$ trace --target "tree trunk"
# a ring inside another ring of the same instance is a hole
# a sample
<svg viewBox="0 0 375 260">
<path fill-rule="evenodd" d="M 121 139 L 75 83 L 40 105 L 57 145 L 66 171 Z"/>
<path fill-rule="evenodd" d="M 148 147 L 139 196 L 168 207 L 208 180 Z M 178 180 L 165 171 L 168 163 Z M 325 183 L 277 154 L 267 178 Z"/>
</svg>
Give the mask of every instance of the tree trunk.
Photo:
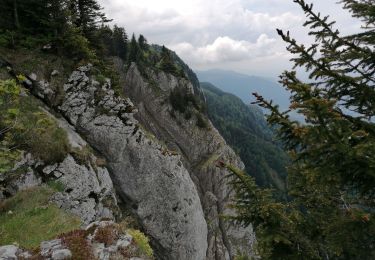
<svg viewBox="0 0 375 260">
<path fill-rule="evenodd" d="M 14 25 L 16 29 L 20 29 L 20 25 L 19 20 L 18 11 L 17 0 L 14 0 L 13 2 L 14 18 Z"/>
</svg>

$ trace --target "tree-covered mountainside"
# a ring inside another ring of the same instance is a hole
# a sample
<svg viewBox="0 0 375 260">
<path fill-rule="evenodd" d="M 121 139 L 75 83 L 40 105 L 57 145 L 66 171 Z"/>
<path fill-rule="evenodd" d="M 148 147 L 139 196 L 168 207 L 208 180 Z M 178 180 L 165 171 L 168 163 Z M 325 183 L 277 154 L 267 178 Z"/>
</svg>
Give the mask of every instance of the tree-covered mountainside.
<svg viewBox="0 0 375 260">
<path fill-rule="evenodd" d="M 210 83 L 200 83 L 206 98 L 208 114 L 212 122 L 226 140 L 236 151 L 240 156 L 246 167 L 246 172 L 255 178 L 258 184 L 264 187 L 272 187 L 281 192 L 285 192 L 285 186 L 286 172 L 285 167 L 288 160 L 287 154 L 280 149 L 273 139 L 272 133 L 265 120 L 262 111 L 256 106 L 247 105 L 239 98 L 234 95 L 222 91 Z"/>
<path fill-rule="evenodd" d="M 290 94 L 279 84 L 274 80 L 262 77 L 252 76 L 231 71 L 222 70 L 214 69 L 216 70 L 198 71 L 197 72 L 198 77 L 201 82 L 209 82 L 213 84 L 218 88 L 224 91 L 235 95 L 243 100 L 243 102 L 248 103 L 252 102 L 254 100 L 250 93 L 256 92 L 260 93 L 266 97 L 266 98 L 271 99 L 279 104 L 282 109 L 288 108 L 289 104 L 289 98 Z"/>
</svg>

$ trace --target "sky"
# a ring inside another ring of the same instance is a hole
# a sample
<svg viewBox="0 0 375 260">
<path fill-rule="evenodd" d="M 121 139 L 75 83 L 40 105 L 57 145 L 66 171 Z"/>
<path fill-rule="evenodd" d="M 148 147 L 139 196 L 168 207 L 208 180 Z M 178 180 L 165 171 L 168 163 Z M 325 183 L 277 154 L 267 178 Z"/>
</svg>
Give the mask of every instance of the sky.
<svg viewBox="0 0 375 260">
<path fill-rule="evenodd" d="M 151 0 L 99 0 L 109 18 L 113 19 L 112 23 L 124 27 L 130 36 L 133 32 L 137 35 L 142 34 L 147 38 L 148 42 L 166 46 L 175 51 L 193 70 L 224 69 L 254 75 L 276 78 L 283 71 L 291 67 L 289 60 L 291 56 L 285 49 L 286 45 L 276 33 L 276 28 L 289 31 L 300 43 L 311 44 L 314 40 L 302 26 L 305 16 L 300 7 L 291 0 Z M 344 35 L 359 31 L 360 25 L 359 21 L 352 18 L 348 12 L 335 0 L 306 0 L 314 4 L 314 9 L 325 15 L 330 15 L 333 20 L 337 21 L 337 26 Z"/>
</svg>

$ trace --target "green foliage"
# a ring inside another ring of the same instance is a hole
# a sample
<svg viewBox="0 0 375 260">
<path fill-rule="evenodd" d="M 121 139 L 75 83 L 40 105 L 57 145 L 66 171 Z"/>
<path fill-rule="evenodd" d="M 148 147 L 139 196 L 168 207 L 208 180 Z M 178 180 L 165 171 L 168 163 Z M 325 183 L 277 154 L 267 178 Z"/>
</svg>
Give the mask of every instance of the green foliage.
<svg viewBox="0 0 375 260">
<path fill-rule="evenodd" d="M 17 86 L 15 81 L 8 80 L 6 81 L 0 81 L 0 141 L 0 174 L 6 172 L 7 172 L 13 168 L 15 162 L 18 160 L 20 153 L 17 149 L 12 149 L 6 139 L 7 134 L 15 127 L 16 121 L 15 119 L 19 113 L 19 109 L 17 108 L 19 105 L 20 88 Z"/>
<path fill-rule="evenodd" d="M 306 83 L 299 80 L 295 71 L 285 71 L 281 77 L 281 83 L 292 92 L 290 108 L 305 117 L 306 124 L 291 121 L 287 112 L 280 112 L 278 107 L 267 101 L 261 95 L 254 94 L 257 99 L 256 103 L 269 110 L 268 122 L 277 126 L 278 133 L 293 160 L 288 170 L 288 184 L 292 202 L 283 204 L 274 202 L 265 191 L 259 190 L 247 176 L 230 169 L 237 177 L 233 183 L 237 193 L 234 207 L 240 215 L 234 218 L 244 225 L 254 224 L 257 234 L 259 252 L 263 259 L 375 259 L 375 220 L 374 216 L 375 200 L 375 125 L 372 119 L 375 110 L 374 49 L 375 45 L 374 30 L 375 13 L 368 10 L 374 10 L 375 3 L 363 0 L 343 0 L 344 6 L 364 22 L 363 33 L 342 37 L 328 17 L 323 17 L 315 13 L 312 5 L 307 4 L 302 0 L 295 0 L 307 15 L 305 26 L 309 27 L 311 35 L 315 36 L 315 43 L 308 47 L 299 43 L 288 34 L 278 30 L 279 34 L 288 45 L 288 49 L 294 56 L 295 67 L 305 67 L 314 81 Z"/>
<path fill-rule="evenodd" d="M 164 46 L 163 45 L 161 52 L 161 56 L 159 64 L 157 64 L 157 67 L 161 69 L 163 71 L 170 74 L 175 75 L 173 76 L 184 78 L 185 76 L 185 74 L 182 68 L 177 65 L 173 59 L 171 51 L 169 50 Z"/>
<path fill-rule="evenodd" d="M 247 173 L 254 177 L 258 185 L 265 187 L 273 187 L 278 191 L 278 195 L 285 197 L 286 173 L 286 167 L 288 160 L 287 154 L 281 148 L 273 139 L 273 135 L 264 118 L 262 111 L 257 107 L 245 105 L 239 98 L 231 94 L 226 93 L 208 83 L 200 83 L 206 97 L 207 111 L 210 119 L 223 137 L 235 150 L 238 153 L 245 165 Z"/>
<path fill-rule="evenodd" d="M 185 119 L 188 120 L 192 118 L 194 112 L 196 119 L 196 123 L 198 127 L 203 128 L 208 128 L 208 122 L 206 118 L 201 114 L 205 111 L 205 107 L 201 100 L 187 89 L 185 88 L 174 88 L 170 93 L 169 100 L 172 106 L 171 116 L 172 114 L 172 117 L 175 110 L 183 114 Z"/>
<path fill-rule="evenodd" d="M 176 88 L 171 91 L 169 98 L 169 100 L 171 104 L 173 109 L 180 112 L 180 113 L 184 113 L 190 108 L 194 108 L 199 111 L 203 111 L 204 107 L 202 103 L 199 99 L 199 98 L 192 94 L 188 89 L 184 88 Z"/>
<path fill-rule="evenodd" d="M 47 185 L 53 190 L 59 192 L 63 192 L 65 189 L 65 187 L 63 183 L 58 180 L 51 180 L 47 182 Z"/>
<path fill-rule="evenodd" d="M 129 63 L 133 62 L 137 63 L 137 64 L 141 62 L 142 56 L 142 52 L 140 48 L 138 43 L 137 42 L 134 33 L 130 42 L 129 54 L 128 61 Z"/>
<path fill-rule="evenodd" d="M 76 59 L 78 61 L 82 60 L 90 61 L 92 62 L 96 60 L 96 56 L 95 52 L 92 48 L 91 50 L 90 44 L 87 38 L 82 35 L 79 29 L 74 27 L 70 27 L 65 33 L 61 39 L 60 38 L 60 43 L 63 50 L 66 56 L 69 57 Z"/>
<path fill-rule="evenodd" d="M 127 230 L 127 232 L 132 236 L 135 242 L 139 248 L 141 254 L 146 256 L 148 257 L 152 257 L 153 255 L 153 251 L 151 247 L 150 248 L 149 240 L 141 231 L 132 229 Z"/>
<path fill-rule="evenodd" d="M 207 120 L 201 113 L 197 112 L 196 115 L 196 120 L 197 118 L 196 125 L 200 128 L 204 128 L 202 129 L 208 128 L 209 124 L 208 126 L 208 122 Z"/>
<path fill-rule="evenodd" d="M 40 187 L 23 191 L 18 193 L 13 197 L 0 203 L 0 244 L 3 245 L 17 243 L 22 247 L 30 249 L 39 246 L 40 242 L 52 239 L 61 233 L 66 232 L 79 227 L 80 223 L 79 219 L 64 212 L 56 206 L 49 203 L 50 196 L 54 193 L 52 190 L 46 187 Z"/>
<path fill-rule="evenodd" d="M 11 165 L 12 159 L 17 156 L 18 150 L 26 150 L 47 163 L 61 162 L 65 157 L 69 150 L 69 145 L 66 133 L 63 129 L 59 128 L 56 122 L 48 115 L 39 108 L 39 104 L 32 98 L 26 95 L 20 95 L 21 90 L 14 80 L 9 80 L 5 81 L 0 81 L 0 90 L 1 94 L 0 103 L 1 118 L 0 125 L 0 129 L 3 129 L 0 136 L 2 156 L 2 165 Z"/>
</svg>

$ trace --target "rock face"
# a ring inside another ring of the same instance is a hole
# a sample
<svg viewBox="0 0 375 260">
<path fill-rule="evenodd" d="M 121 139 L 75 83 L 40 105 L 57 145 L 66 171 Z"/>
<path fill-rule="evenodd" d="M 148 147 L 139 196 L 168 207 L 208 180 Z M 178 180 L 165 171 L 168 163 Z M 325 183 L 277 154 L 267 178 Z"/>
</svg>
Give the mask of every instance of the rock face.
<svg viewBox="0 0 375 260">
<path fill-rule="evenodd" d="M 102 86 L 89 75 L 91 66 L 84 66 L 73 72 L 64 88 L 65 94 L 57 110 L 67 119 L 92 147 L 105 157 L 113 181 L 117 188 L 120 197 L 133 208 L 134 212 L 147 234 L 152 237 L 156 255 L 161 259 L 187 259 L 196 260 L 205 259 L 207 246 L 207 227 L 197 189 L 190 177 L 189 173 L 183 165 L 180 156 L 166 153 L 166 149 L 140 128 L 138 123 L 133 116 L 135 109 L 130 100 L 116 97 L 108 82 Z M 105 195 L 107 186 L 102 183 L 99 187 L 89 177 L 89 171 L 94 170 L 98 180 L 104 170 L 95 172 L 92 165 L 85 166 L 87 173 L 81 167 L 74 164 L 74 158 L 68 157 L 64 162 L 52 170 L 50 174 L 58 174 L 62 170 L 66 173 L 60 177 L 63 183 L 74 181 L 74 172 L 79 169 L 87 177 L 86 182 L 91 183 L 91 189 Z M 50 99 L 54 98 L 46 82 L 34 82 L 33 92 L 47 103 L 52 103 Z M 77 201 L 86 196 L 89 191 L 77 184 L 65 191 Z M 87 200 L 80 204 L 80 209 L 73 207 L 79 213 L 82 209 L 89 218 L 93 215 L 86 212 L 92 208 L 93 201 Z M 64 199 L 55 198 L 56 200 L 64 203 Z M 93 199 L 97 201 L 97 192 Z M 72 207 L 69 203 L 65 203 L 68 207 Z"/>
<path fill-rule="evenodd" d="M 232 195 L 224 178 L 227 172 L 215 166 L 215 161 L 222 160 L 239 168 L 244 167 L 240 159 L 227 144 L 210 122 L 208 128 L 204 129 L 197 127 L 194 118 L 187 120 L 182 115 L 175 111 L 171 117 L 172 107 L 168 101 L 171 91 L 176 88 L 180 88 L 194 94 L 192 84 L 185 79 L 180 79 L 162 72 L 156 73 L 150 71 L 149 75 L 158 85 L 153 87 L 142 77 L 136 66 L 132 64 L 123 79 L 124 92 L 134 101 L 139 110 L 136 118 L 160 140 L 164 141 L 168 145 L 169 149 L 176 150 L 182 155 L 184 165 L 188 170 L 197 187 L 208 224 L 208 234 L 207 238 L 208 244 L 207 259 L 233 259 L 235 254 L 239 251 L 252 255 L 251 246 L 256 238 L 251 228 L 245 229 L 231 226 L 219 216 L 231 213 L 227 207 Z"/>
</svg>

